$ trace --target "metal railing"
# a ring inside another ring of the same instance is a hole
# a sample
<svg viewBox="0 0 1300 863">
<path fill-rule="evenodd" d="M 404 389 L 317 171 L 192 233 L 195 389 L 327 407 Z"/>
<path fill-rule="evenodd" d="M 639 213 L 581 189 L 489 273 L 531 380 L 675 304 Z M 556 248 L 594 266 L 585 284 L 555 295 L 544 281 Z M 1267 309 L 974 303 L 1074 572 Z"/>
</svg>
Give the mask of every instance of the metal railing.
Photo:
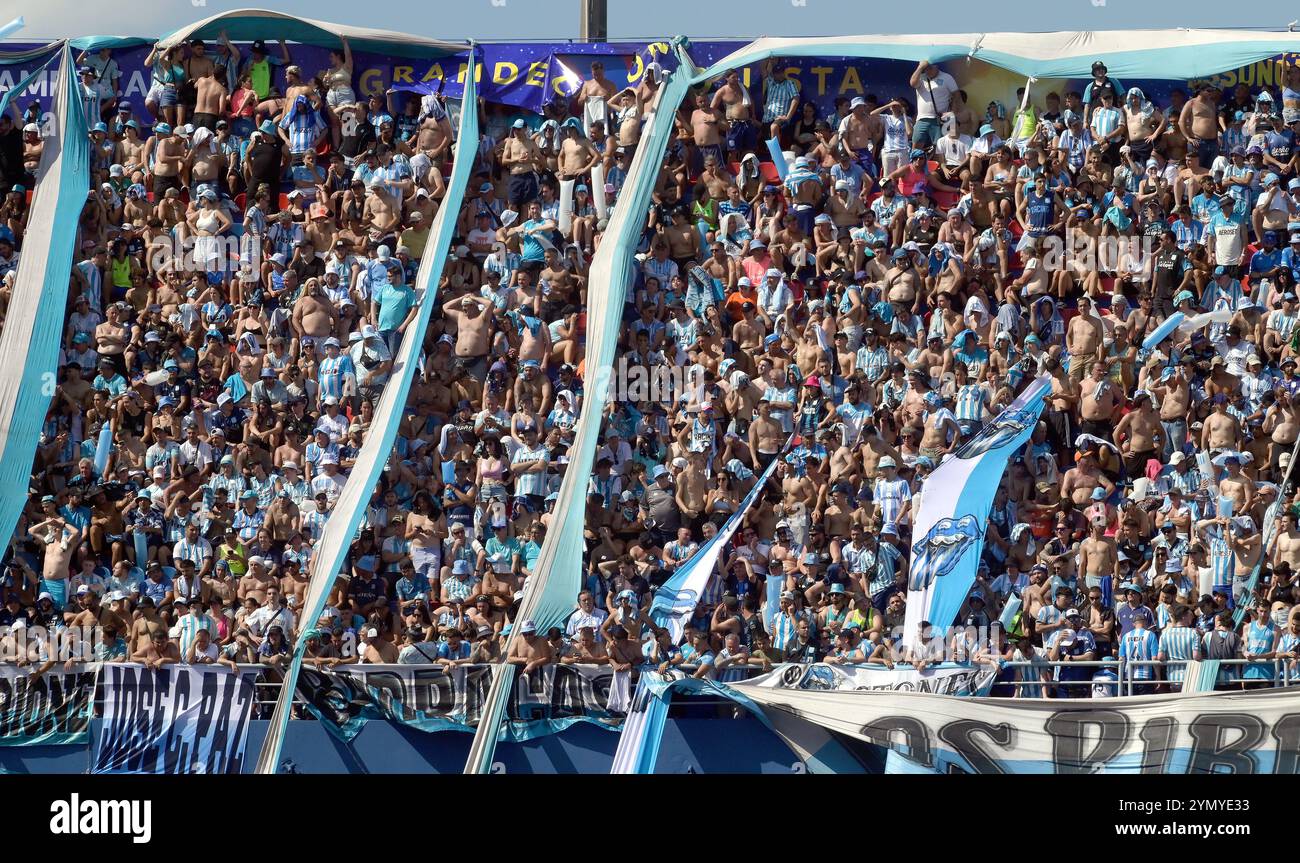
<svg viewBox="0 0 1300 863">
<path fill-rule="evenodd" d="M 996 698 L 998 688 L 1013 687 L 1015 697 L 1025 698 L 1046 697 L 1049 692 L 1068 693 L 1071 688 L 1105 687 L 1114 689 L 1113 695 L 1131 696 L 1164 685 L 1176 689 L 1181 686 L 1183 669 L 1188 661 L 1128 660 L 1120 659 L 1070 662 L 1034 661 L 1006 661 L 1001 668 L 1039 675 L 1015 680 L 998 680 L 994 685 Z M 1234 684 L 1269 685 L 1279 687 L 1300 683 L 1300 673 L 1292 667 L 1296 660 L 1280 659 L 1265 660 L 1236 658 L 1220 660 L 1215 689 L 1231 688 Z M 1115 680 L 1095 680 L 1091 677 L 1060 680 L 1062 669 L 1115 670 Z M 1241 672 L 1248 670 L 1268 673 L 1247 677 Z M 1149 670 L 1149 676 L 1142 670 Z"/>
<path fill-rule="evenodd" d="M 1094 687 L 1104 687 L 1111 696 L 1128 696 L 1152 692 L 1161 686 L 1171 687 L 1175 692 L 1181 685 L 1183 661 L 1143 661 L 1118 659 L 1068 662 L 1044 660 L 1004 661 L 1001 665 L 1002 672 L 993 683 L 992 697 L 1010 698 L 1085 697 L 1092 694 Z M 1288 659 L 1257 660 L 1236 658 L 1221 660 L 1215 687 L 1220 690 L 1242 686 L 1281 687 L 1300 683 L 1300 671 L 1295 668 L 1297 661 Z M 255 673 L 255 718 L 269 714 L 276 704 L 282 685 L 277 669 L 257 664 L 240 664 L 241 673 Z M 753 678 L 767 672 L 761 666 L 732 666 L 722 682 Z M 313 719 L 299 693 L 294 693 L 295 716 L 305 719 Z M 719 696 L 693 696 L 690 702 L 700 707 L 712 702 L 722 704 L 727 700 Z M 1087 674 L 1079 679 L 1062 679 L 1061 670 L 1086 670 Z M 1115 679 L 1094 679 L 1093 675 L 1104 668 L 1115 672 Z M 699 667 L 682 665 L 677 670 L 690 674 Z M 101 663 L 86 663 L 77 666 L 88 671 Z M 48 673 L 57 674 L 63 668 L 60 663 Z M 652 666 L 645 666 L 634 673 L 633 687 L 637 673 Z M 349 665 L 341 668 L 366 668 Z M 96 716 L 100 702 L 96 699 Z M 1009 670 L 1012 679 L 1006 679 Z"/>
</svg>

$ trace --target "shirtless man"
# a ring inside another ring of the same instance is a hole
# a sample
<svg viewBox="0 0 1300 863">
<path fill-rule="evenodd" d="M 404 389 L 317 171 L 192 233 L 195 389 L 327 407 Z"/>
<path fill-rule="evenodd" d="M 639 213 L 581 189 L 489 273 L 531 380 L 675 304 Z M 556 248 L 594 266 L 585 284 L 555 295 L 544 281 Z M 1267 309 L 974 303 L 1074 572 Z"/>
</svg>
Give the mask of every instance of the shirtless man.
<svg viewBox="0 0 1300 863">
<path fill-rule="evenodd" d="M 761 350 L 766 334 L 765 325 L 755 317 L 756 310 L 754 302 L 746 301 L 741 305 L 742 319 L 734 324 L 732 330 L 732 337 L 738 346 L 738 363 L 746 373 L 754 373 L 753 359 Z"/>
<path fill-rule="evenodd" d="M 1114 429 L 1113 440 L 1119 448 L 1129 479 L 1135 479 L 1146 475 L 1146 466 L 1149 459 L 1160 459 L 1164 451 L 1164 432 L 1157 413 L 1153 407 L 1151 394 L 1144 390 L 1138 390 L 1132 398 L 1133 406 L 1129 413 L 1123 416 Z"/>
<path fill-rule="evenodd" d="M 868 109 L 864 99 L 857 97 L 852 100 L 850 114 L 846 117 L 842 127 L 841 145 L 854 155 L 854 161 L 865 170 L 875 162 L 873 154 L 883 139 L 883 124 L 878 115 L 872 114 Z"/>
<path fill-rule="evenodd" d="M 506 662 L 522 667 L 519 674 L 524 675 L 553 662 L 553 651 L 548 641 L 538 636 L 533 621 L 526 619 L 519 624 L 519 638 L 512 640 Z"/>
<path fill-rule="evenodd" d="M 961 429 L 951 411 L 942 409 L 943 398 L 932 391 L 934 398 L 926 398 L 931 407 L 922 425 L 923 432 L 919 447 L 921 454 L 930 458 L 937 464 L 943 455 L 952 452 L 961 437 Z"/>
<path fill-rule="evenodd" d="M 266 604 L 268 591 L 276 589 L 276 580 L 268 573 L 265 560 L 257 555 L 248 559 L 248 571 L 240 580 L 238 588 L 238 599 L 242 602 L 251 597 L 257 601 L 260 606 Z"/>
<path fill-rule="evenodd" d="M 684 265 L 692 261 L 698 261 L 703 255 L 700 234 L 695 225 L 686 220 L 675 220 L 674 224 L 665 228 L 664 235 L 667 240 L 669 248 L 669 257 L 678 263 L 680 269 L 683 273 L 688 269 Z"/>
<path fill-rule="evenodd" d="M 1159 417 L 1165 432 L 1166 456 L 1181 450 L 1187 439 L 1188 426 L 1187 421 L 1191 398 L 1185 369 L 1180 365 L 1168 380 L 1155 385 L 1152 389 L 1160 401 Z"/>
<path fill-rule="evenodd" d="M 1227 412 L 1227 397 L 1220 393 L 1213 396 L 1214 411 L 1204 420 L 1200 444 L 1201 449 L 1210 452 L 1211 456 L 1216 456 L 1224 450 L 1240 450 L 1241 434 L 1241 424 L 1237 418 Z"/>
<path fill-rule="evenodd" d="M 874 478 L 878 472 L 880 461 L 886 457 L 893 459 L 896 465 L 903 463 L 901 453 L 878 434 L 878 429 L 874 423 L 863 427 L 861 438 L 860 452 L 863 474 L 867 477 Z"/>
<path fill-rule="evenodd" d="M 731 70 L 725 77 L 724 82 L 714 94 L 709 105 L 714 109 L 723 111 L 727 125 L 727 138 L 730 147 L 737 151 L 750 149 L 756 141 L 756 133 L 753 127 L 752 105 L 741 82 L 739 70 Z"/>
<path fill-rule="evenodd" d="M 1297 526 L 1298 518 L 1294 512 L 1288 510 L 1279 518 L 1280 526 L 1270 553 L 1270 565 L 1276 568 L 1280 563 L 1285 562 L 1289 564 L 1293 572 L 1300 571 L 1300 530 Z"/>
<path fill-rule="evenodd" d="M 1217 106 L 1217 90 L 1208 83 L 1202 83 L 1194 97 L 1186 102 L 1179 115 L 1177 125 L 1180 132 L 1186 140 L 1189 149 L 1195 148 L 1199 158 L 1200 165 L 1210 166 L 1219 152 L 1218 140 L 1219 128 Z"/>
<path fill-rule="evenodd" d="M 695 107 L 690 116 L 692 136 L 698 151 L 705 157 L 712 155 L 720 162 L 723 156 L 721 125 L 723 121 L 722 113 L 715 104 L 711 104 L 708 94 L 700 91 L 695 98 Z M 713 102 L 718 102 L 716 95 Z"/>
<path fill-rule="evenodd" d="M 1070 320 L 1066 332 L 1066 347 L 1070 357 L 1069 378 L 1072 382 L 1081 382 L 1095 363 L 1102 361 L 1104 357 L 1103 329 L 1100 321 L 1092 315 L 1092 302 L 1087 296 L 1078 299 L 1078 314 Z"/>
<path fill-rule="evenodd" d="M 782 424 L 771 417 L 771 403 L 764 397 L 757 403 L 757 414 L 749 428 L 749 442 L 752 460 L 751 465 L 756 472 L 764 469 L 771 460 L 778 456 L 786 441 L 786 436 L 783 431 Z"/>
<path fill-rule="evenodd" d="M 704 159 L 704 167 L 699 178 L 699 182 L 704 183 L 708 189 L 710 196 L 719 200 L 723 200 L 729 197 L 728 189 L 736 184 L 735 179 L 727 169 L 722 166 L 722 162 L 714 156 L 706 155 Z"/>
<path fill-rule="evenodd" d="M 577 125 L 569 125 L 563 130 L 564 137 L 559 154 L 557 175 L 560 180 L 573 180 L 586 174 L 602 159 L 601 155 L 583 135 Z"/>
<path fill-rule="evenodd" d="M 228 93 L 223 80 L 226 72 L 225 68 L 212 65 L 210 73 L 195 80 L 196 94 L 195 112 L 191 121 L 196 128 L 203 127 L 215 132 L 217 120 L 226 115 L 228 111 Z"/>
<path fill-rule="evenodd" d="M 160 628 L 156 631 L 151 632 L 147 641 L 131 654 L 131 661 L 144 664 L 147 668 L 160 669 L 165 665 L 179 663 L 181 659 L 178 646 L 168 640 L 167 633 Z"/>
<path fill-rule="evenodd" d="M 50 505 L 45 508 L 50 517 L 30 528 L 28 533 L 45 547 L 42 570 L 42 579 L 50 582 L 66 580 L 69 576 L 72 557 L 83 537 L 82 530 L 54 513 L 54 506 Z"/>
<path fill-rule="evenodd" d="M 1119 571 L 1118 551 L 1115 540 L 1105 535 L 1106 521 L 1104 517 L 1097 516 L 1091 520 L 1089 536 L 1081 542 L 1079 554 L 1079 570 L 1084 576 L 1087 588 L 1100 587 L 1106 578 L 1114 579 L 1117 587 Z"/>
<path fill-rule="evenodd" d="M 456 323 L 456 343 L 454 349 L 455 356 L 473 369 L 472 376 L 480 378 L 486 371 L 484 359 L 488 354 L 490 346 L 492 315 L 485 312 L 490 306 L 490 301 L 474 294 L 447 301 L 443 306 L 443 313 Z"/>
<path fill-rule="evenodd" d="M 512 207 L 519 207 L 538 196 L 538 181 L 536 172 L 543 161 L 543 154 L 529 134 L 521 118 L 513 126 L 510 134 L 503 143 L 500 158 L 500 163 L 510 175 L 507 200 Z"/>
<path fill-rule="evenodd" d="M 381 186 L 375 185 L 367 190 L 363 211 L 363 219 L 369 226 L 382 235 L 398 231 L 401 225 L 402 200 L 400 196 L 391 194 Z"/>
<path fill-rule="evenodd" d="M 609 663 L 609 657 L 603 644 L 594 638 L 595 630 L 593 626 L 580 626 L 578 633 L 578 639 L 572 644 L 573 650 L 569 655 L 562 657 L 561 662 L 565 664 L 592 664 L 603 665 Z"/>
<path fill-rule="evenodd" d="M 576 102 L 583 116 L 598 118 L 608 123 L 607 111 L 603 105 L 618 91 L 616 85 L 605 76 L 603 60 L 594 60 L 591 65 L 591 78 L 584 81 L 576 97 Z"/>
<path fill-rule="evenodd" d="M 133 655 L 145 649 L 152 640 L 161 638 L 165 642 L 167 637 L 167 631 L 158 616 L 152 597 L 141 597 L 139 608 L 139 615 L 132 623 L 128 640 L 128 649 Z"/>
<path fill-rule="evenodd" d="M 151 141 L 153 152 L 152 183 L 155 201 L 161 200 L 169 189 L 179 189 L 181 185 L 181 171 L 187 157 L 187 147 L 183 138 L 164 124 L 162 129 L 155 127 L 155 136 Z"/>
<path fill-rule="evenodd" d="M 1123 108 L 1125 118 L 1128 144 L 1133 161 L 1138 164 L 1144 164 L 1162 135 L 1166 124 L 1166 119 L 1161 111 L 1153 108 L 1147 114 L 1143 111 L 1149 104 L 1141 90 L 1132 87 L 1126 95 Z"/>
<path fill-rule="evenodd" d="M 1079 386 L 1079 416 L 1083 418 L 1082 427 L 1085 432 L 1100 438 L 1109 438 L 1114 428 L 1115 414 L 1123 397 L 1123 391 L 1113 384 L 1109 377 L 1110 369 L 1103 363 L 1095 363 L 1088 375 Z"/>
<path fill-rule="evenodd" d="M 1268 461 L 1270 466 L 1276 468 L 1283 453 L 1290 453 L 1300 432 L 1300 417 L 1297 417 L 1297 407 L 1289 391 L 1284 388 L 1279 388 L 1274 391 L 1278 400 L 1269 410 L 1265 417 L 1261 430 L 1270 436 L 1268 451 Z M 1253 359 L 1252 363 L 1258 363 L 1258 359 Z"/>
<path fill-rule="evenodd" d="M 299 341 L 304 337 L 312 337 L 318 342 L 337 334 L 339 315 L 334 305 L 325 294 L 317 278 L 312 277 L 307 280 L 303 293 L 294 304 L 291 321 L 292 328 Z"/>
<path fill-rule="evenodd" d="M 1102 486 L 1108 495 L 1114 492 L 1114 484 L 1099 469 L 1094 450 L 1085 450 L 1075 467 L 1070 468 L 1061 476 L 1061 496 L 1070 498 L 1078 508 L 1082 509 L 1090 503 L 1094 489 Z"/>
<path fill-rule="evenodd" d="M 452 140 L 452 133 L 448 118 L 444 114 L 437 120 L 432 115 L 426 116 L 421 122 L 418 129 L 416 139 L 416 150 L 428 158 L 432 166 L 438 166 L 446 156 Z"/>
<path fill-rule="evenodd" d="M 692 451 L 688 453 L 687 466 L 677 477 L 675 498 L 684 521 L 694 531 L 698 528 L 703 516 L 710 484 L 705 471 L 706 452 Z"/>
<path fill-rule="evenodd" d="M 397 647 L 389 640 L 381 635 L 377 629 L 373 627 L 367 631 L 366 647 L 362 659 L 363 663 L 374 664 L 392 664 L 397 663 L 399 654 Z"/>
<path fill-rule="evenodd" d="M 302 572 L 299 564 L 295 561 L 287 561 L 284 565 L 285 574 L 280 578 L 280 591 L 290 605 L 297 608 L 303 608 L 305 603 L 309 580 L 306 574 Z M 294 601 L 292 597 L 298 597 Z"/>
<path fill-rule="evenodd" d="M 1219 496 L 1230 499 L 1233 503 L 1232 513 L 1248 513 L 1254 504 L 1256 495 L 1255 483 L 1241 471 L 1240 460 L 1235 456 L 1229 456 L 1223 461 L 1228 474 L 1219 483 Z"/>
</svg>

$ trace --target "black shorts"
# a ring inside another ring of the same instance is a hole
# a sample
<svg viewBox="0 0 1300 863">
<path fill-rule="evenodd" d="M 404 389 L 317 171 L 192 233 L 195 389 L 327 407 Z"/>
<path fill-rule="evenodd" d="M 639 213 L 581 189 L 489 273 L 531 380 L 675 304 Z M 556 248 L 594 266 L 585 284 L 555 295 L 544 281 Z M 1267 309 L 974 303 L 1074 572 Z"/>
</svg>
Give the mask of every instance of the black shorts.
<svg viewBox="0 0 1300 863">
<path fill-rule="evenodd" d="M 191 121 L 194 126 L 206 128 L 212 131 L 216 130 L 217 115 L 205 112 L 197 112 L 192 115 Z"/>
<path fill-rule="evenodd" d="M 513 209 L 520 210 L 522 205 L 538 198 L 539 192 L 539 182 L 535 171 L 526 174 L 516 175 L 511 175 L 508 182 L 507 201 Z"/>
<path fill-rule="evenodd" d="M 155 198 L 155 202 L 160 202 L 168 189 L 174 188 L 179 190 L 181 187 L 180 177 L 176 176 L 160 176 L 155 174 L 153 180 L 153 191 Z"/>
</svg>

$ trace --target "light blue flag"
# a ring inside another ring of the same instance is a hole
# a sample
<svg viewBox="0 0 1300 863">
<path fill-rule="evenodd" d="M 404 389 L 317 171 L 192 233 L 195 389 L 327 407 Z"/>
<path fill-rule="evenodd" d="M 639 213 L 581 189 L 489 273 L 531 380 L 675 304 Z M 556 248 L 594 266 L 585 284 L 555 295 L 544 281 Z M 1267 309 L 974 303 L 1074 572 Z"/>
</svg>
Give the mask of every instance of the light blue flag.
<svg viewBox="0 0 1300 863">
<path fill-rule="evenodd" d="M 45 418 L 54 392 L 47 382 L 55 377 L 74 248 L 90 180 L 89 139 L 84 112 L 80 108 L 73 56 L 66 45 L 61 52 L 54 104 L 54 130 L 45 140 L 42 161 L 42 181 L 33 195 L 24 247 L 0 341 L 0 461 L 0 486 L 11 492 L 0 498 L 0 536 L 12 536 L 26 501 L 25 495 L 12 493 L 27 486 Z"/>
<path fill-rule="evenodd" d="M 142 569 L 146 569 L 148 562 L 148 556 L 146 535 L 142 531 L 136 530 L 132 530 L 133 544 L 136 556 L 136 565 Z"/>
<path fill-rule="evenodd" d="M 107 468 L 112 447 L 113 432 L 111 424 L 106 422 L 102 427 L 99 435 L 94 457 L 94 467 L 98 476 L 104 479 Z"/>
<path fill-rule="evenodd" d="M 1011 627 L 1016 615 L 1020 610 L 1022 606 L 1022 601 L 1020 595 L 1012 594 L 1008 599 L 999 618 L 999 622 L 1004 631 L 1010 631 Z"/>
<path fill-rule="evenodd" d="M 766 142 L 779 176 L 784 181 L 789 173 L 789 167 L 780 145 L 779 139 L 773 138 Z"/>
<path fill-rule="evenodd" d="M 647 672 L 642 673 L 620 735 L 619 743 L 610 770 L 611 774 L 629 774 L 648 775 L 654 772 L 670 705 L 671 691 L 656 680 L 659 676 L 656 672 Z"/>
<path fill-rule="evenodd" d="M 781 459 L 774 458 L 736 510 L 715 534 L 656 591 L 649 612 L 656 625 L 669 629 L 675 644 L 681 640 L 686 620 L 690 618 L 713 573 L 720 554 L 743 521 L 748 511 L 757 500 Z M 768 595 L 770 607 L 776 607 L 771 602 L 771 589 L 769 584 Z M 783 576 L 777 576 L 778 584 L 783 583 Z M 776 592 L 779 601 L 779 586 Z"/>
<path fill-rule="evenodd" d="M 1149 335 L 1143 340 L 1142 348 L 1149 351 L 1155 348 L 1181 324 L 1185 317 L 1184 313 L 1179 311 L 1174 313 L 1168 317 Z"/>
<path fill-rule="evenodd" d="M 909 644 L 919 634 L 923 620 L 943 629 L 951 625 L 973 585 L 984 542 L 984 531 L 999 483 L 1009 460 L 1030 438 L 1051 387 L 1051 377 L 1044 375 L 1035 380 L 1009 405 L 955 453 L 945 458 L 924 483 L 921 503 L 913 524 L 913 542 L 904 637 Z"/>
</svg>

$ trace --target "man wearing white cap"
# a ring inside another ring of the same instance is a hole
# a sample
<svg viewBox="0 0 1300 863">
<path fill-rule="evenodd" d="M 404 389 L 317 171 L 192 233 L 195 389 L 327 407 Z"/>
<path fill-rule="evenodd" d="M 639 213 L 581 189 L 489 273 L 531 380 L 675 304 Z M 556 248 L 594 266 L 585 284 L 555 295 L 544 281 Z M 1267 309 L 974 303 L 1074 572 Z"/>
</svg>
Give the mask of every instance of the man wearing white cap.
<svg viewBox="0 0 1300 863">
<path fill-rule="evenodd" d="M 321 473 L 316 474 L 311 481 L 310 486 L 313 497 L 324 492 L 331 506 L 337 501 L 346 481 L 346 477 L 340 473 L 338 456 L 332 452 L 327 452 L 320 457 Z"/>
<path fill-rule="evenodd" d="M 503 144 L 500 159 L 502 166 L 506 168 L 510 176 L 507 199 L 511 209 L 521 209 L 523 205 L 536 199 L 538 194 L 538 179 L 536 171 L 544 164 L 542 155 L 537 145 L 528 133 L 526 124 L 521 117 L 513 122 L 509 135 Z"/>
<path fill-rule="evenodd" d="M 369 324 L 365 324 L 360 331 L 361 338 L 352 344 L 349 352 L 355 369 L 358 387 L 361 397 L 367 400 L 377 399 L 392 369 L 392 355 L 376 328 Z"/>
<path fill-rule="evenodd" d="M 527 674 L 548 664 L 553 661 L 553 651 L 547 640 L 538 636 L 534 622 L 530 619 L 525 619 L 519 625 L 519 638 L 512 640 L 507 660 L 510 663 L 521 667 L 521 674 Z"/>
<path fill-rule="evenodd" d="M 876 463 L 879 471 L 873 490 L 873 499 L 876 513 L 882 524 L 907 524 L 910 514 L 912 493 L 909 482 L 897 476 L 897 464 L 893 456 L 885 455 Z"/>
<path fill-rule="evenodd" d="M 867 173 L 873 176 L 878 176 L 875 154 L 883 137 L 883 127 L 877 116 L 869 110 L 865 99 L 859 96 L 853 98 L 850 104 L 850 114 L 843 119 L 838 130 L 842 145 L 853 154 L 855 162 Z"/>
</svg>

